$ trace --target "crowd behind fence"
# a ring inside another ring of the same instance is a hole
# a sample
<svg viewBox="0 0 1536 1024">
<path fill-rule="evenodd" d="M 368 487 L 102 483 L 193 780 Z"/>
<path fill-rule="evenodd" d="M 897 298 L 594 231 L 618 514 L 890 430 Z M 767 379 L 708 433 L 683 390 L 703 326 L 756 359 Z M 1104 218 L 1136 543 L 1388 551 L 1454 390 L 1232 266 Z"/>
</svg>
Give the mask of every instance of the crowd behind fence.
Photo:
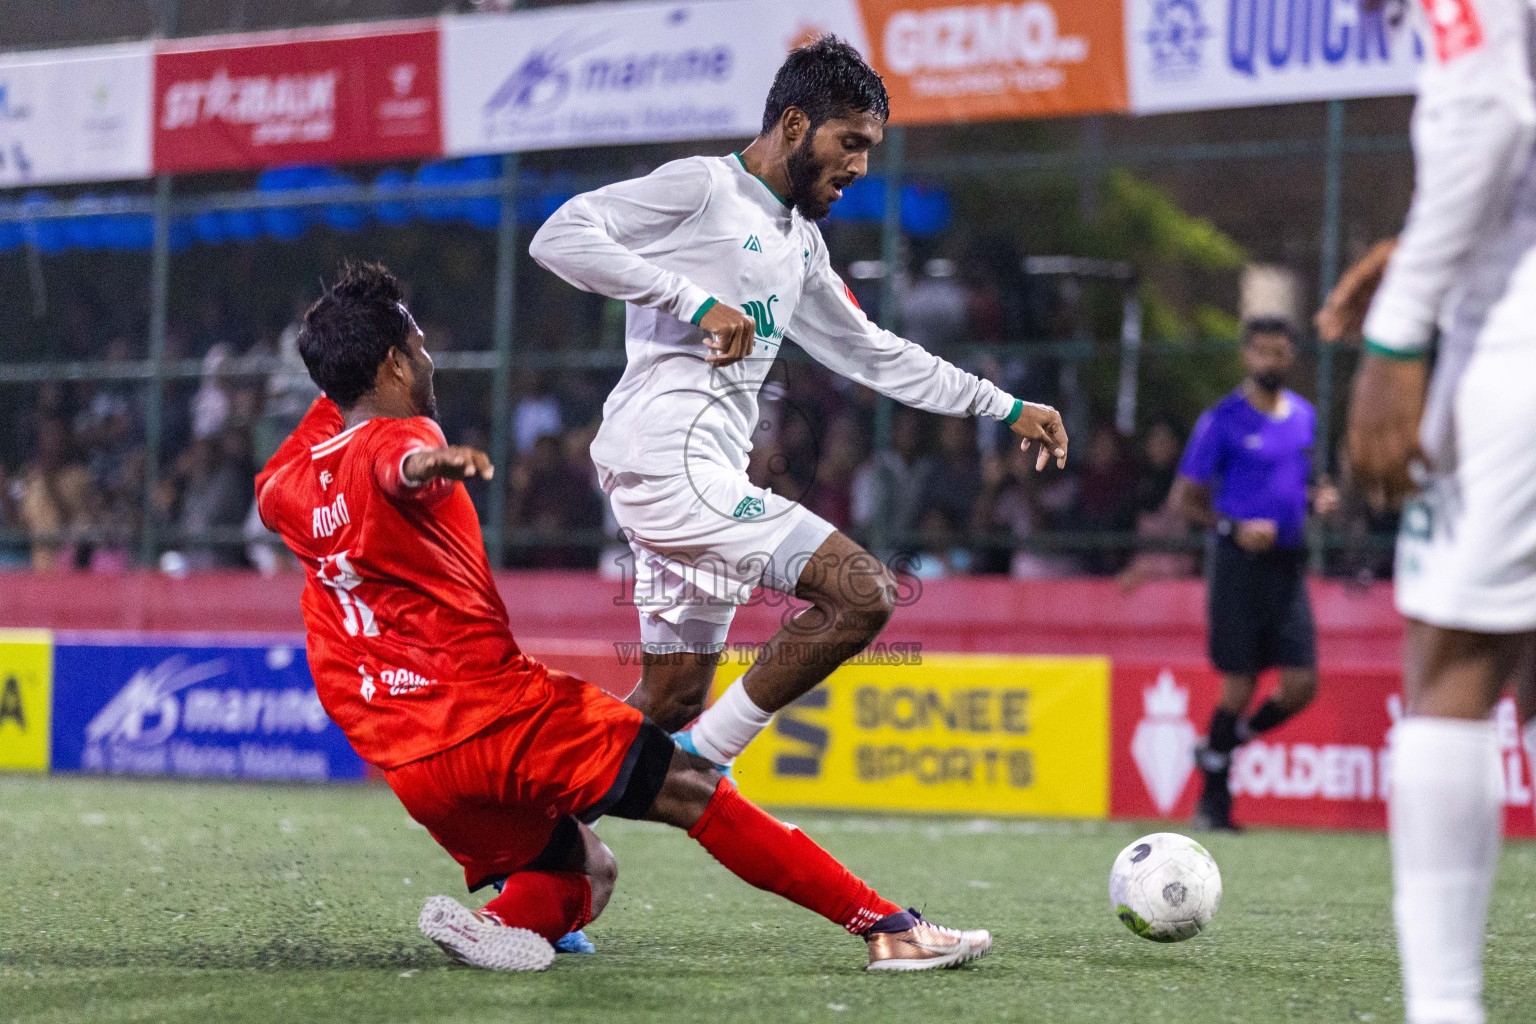
<svg viewBox="0 0 1536 1024">
<path fill-rule="evenodd" d="M 494 561 L 504 566 L 611 568 L 622 550 L 586 451 L 607 393 L 623 368 L 622 308 L 559 285 L 527 259 L 517 157 L 505 157 L 499 177 L 456 184 L 328 185 L 276 193 L 207 184 L 179 196 L 166 176 L 128 211 L 154 219 L 149 267 L 123 270 L 130 256 L 48 257 L 32 242 L 8 256 L 11 315 L 49 324 L 33 344 L 0 340 L 0 566 L 48 571 L 235 568 L 282 571 L 289 558 L 254 516 L 253 477 L 316 393 L 296 353 L 297 312 L 320 285 L 253 305 L 263 279 L 292 263 L 319 277 L 344 253 L 382 255 L 419 288 L 415 306 L 437 360 L 441 418 L 450 441 L 489 449 L 501 469 L 494 483 L 471 482 Z M 1198 572 L 1201 540 L 1165 502 L 1179 455 L 1197 410 L 1236 384 L 1240 373 L 1235 340 L 1139 342 L 1121 331 L 1127 277 L 1041 253 L 955 251 L 902 232 L 901 189 L 887 188 L 883 224 L 829 227 L 829 243 L 844 279 L 875 318 L 1019 395 L 1060 405 L 1075 441 L 1068 469 L 1030 472 L 999 425 L 915 414 L 823 370 L 788 345 L 764 393 L 763 427 L 750 461 L 753 481 L 800 500 L 851 535 L 920 574 L 1102 575 L 1137 582 Z M 1342 103 L 1331 103 L 1324 138 L 1009 156 L 930 159 L 932 174 L 1061 175 L 1064 169 L 1146 162 L 1252 161 L 1299 155 L 1322 158 L 1321 288 L 1336 278 L 1341 255 L 1340 174 L 1345 153 L 1400 154 L 1401 139 L 1344 137 Z M 1389 571 L 1392 521 L 1348 500 L 1344 512 L 1312 531 L 1316 567 L 1339 575 L 1374 579 Z M 418 223 L 357 234 L 325 221 L 326 204 L 387 200 L 397 203 L 497 202 L 503 215 L 460 226 Z M 304 210 L 315 223 L 296 239 L 174 246 L 173 225 L 217 210 Z M 1319 470 L 1336 468 L 1338 390 L 1352 358 L 1308 344 L 1293 385 L 1320 405 Z M 92 214 L 61 191 L 0 212 L 28 231 Z M 903 182 L 903 132 L 892 129 L 880 169 L 889 184 Z M 570 176 L 581 188 L 643 168 Z"/>
</svg>

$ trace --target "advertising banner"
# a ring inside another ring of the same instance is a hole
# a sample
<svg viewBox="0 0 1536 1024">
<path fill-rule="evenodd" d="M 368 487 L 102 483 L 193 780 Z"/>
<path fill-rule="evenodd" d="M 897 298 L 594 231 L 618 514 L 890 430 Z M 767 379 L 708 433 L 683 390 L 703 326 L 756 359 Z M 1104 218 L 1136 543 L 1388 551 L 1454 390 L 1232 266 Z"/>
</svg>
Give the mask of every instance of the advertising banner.
<svg viewBox="0 0 1536 1024">
<path fill-rule="evenodd" d="M 1109 661 L 1099 658 L 912 654 L 906 660 L 892 648 L 881 661 L 840 667 L 824 684 L 776 717 L 773 724 L 736 762 L 737 783 L 747 797 L 767 804 L 882 811 L 918 811 L 1015 816 L 1103 817 L 1106 811 Z M 742 665 L 721 668 L 716 684 L 722 687 L 745 671 Z"/>
<path fill-rule="evenodd" d="M 52 636 L 48 630 L 0 629 L 0 771 L 48 771 L 50 756 L 52 667 Z"/>
<path fill-rule="evenodd" d="M 1387 735 L 1402 711 L 1400 674 L 1395 671 L 1331 671 L 1323 670 L 1316 700 L 1303 714 L 1238 749 L 1231 770 L 1235 820 L 1244 825 L 1371 829 L 1386 828 L 1386 802 L 1392 779 Z M 1116 817 L 1189 820 L 1199 795 L 1201 778 L 1192 758 L 1196 739 L 1205 732 L 1220 692 L 1220 676 L 1208 667 L 1115 664 L 1113 681 L 1111 814 Z M 1531 775 L 1522 753 L 1513 701 L 1505 700 L 1495 713 L 1504 754 L 1506 830 L 1511 835 L 1534 835 Z"/>
<path fill-rule="evenodd" d="M 128 774 L 314 781 L 364 778 L 366 766 L 325 713 L 310 677 L 302 642 L 243 642 L 233 636 L 210 646 L 164 640 L 118 640 L 100 636 L 66 638 L 55 643 L 53 770 Z"/>
<path fill-rule="evenodd" d="M 893 124 L 964 122 L 1124 111 L 1127 105 L 1122 0 L 1026 0 L 1022 2 L 958 2 L 954 0 L 858 0 L 870 46 L 869 52 L 890 93 Z"/>
<path fill-rule="evenodd" d="M 1354 0 L 1126 0 L 1125 39 L 1132 112 L 1140 114 L 1413 93 L 1422 46 L 1415 27 L 1417 2 L 1405 5 L 1411 13 L 1394 26 L 1388 18 L 1393 5 L 1376 5 L 1374 10 Z"/>
<path fill-rule="evenodd" d="M 757 0 L 720 0 L 689 4 L 614 3 L 498 15 L 470 15 L 444 19 L 445 145 L 451 155 L 592 145 L 756 135 L 760 127 L 764 100 L 774 75 L 788 50 L 825 31 L 835 32 L 863 50 L 862 30 L 847 0 L 764 2 Z"/>
<path fill-rule="evenodd" d="M 0 187 L 62 182 L 141 178 L 150 174 L 150 105 L 153 59 L 149 42 L 0 55 Z"/>
<path fill-rule="evenodd" d="M 437 156 L 442 151 L 439 100 L 439 36 L 435 22 L 413 22 L 234 37 L 213 37 L 162 44 L 154 62 L 154 170 L 180 172 L 302 163 L 323 163 Z"/>
</svg>

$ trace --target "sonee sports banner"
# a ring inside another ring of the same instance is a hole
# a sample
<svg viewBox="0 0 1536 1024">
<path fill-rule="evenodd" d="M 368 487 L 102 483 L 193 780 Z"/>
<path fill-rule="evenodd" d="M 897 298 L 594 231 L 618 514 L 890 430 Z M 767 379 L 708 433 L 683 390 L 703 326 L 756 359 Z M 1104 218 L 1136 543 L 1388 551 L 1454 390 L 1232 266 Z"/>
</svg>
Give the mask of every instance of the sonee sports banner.
<svg viewBox="0 0 1536 1024">
<path fill-rule="evenodd" d="M 1108 660 L 1090 657 L 1026 657 L 915 653 L 892 665 L 877 659 L 840 668 L 818 688 L 777 715 L 771 728 L 750 745 L 735 765 L 736 780 L 746 797 L 768 804 L 862 810 L 1101 818 L 1107 813 Z M 744 671 L 742 665 L 722 667 L 715 684 L 721 690 Z"/>
</svg>

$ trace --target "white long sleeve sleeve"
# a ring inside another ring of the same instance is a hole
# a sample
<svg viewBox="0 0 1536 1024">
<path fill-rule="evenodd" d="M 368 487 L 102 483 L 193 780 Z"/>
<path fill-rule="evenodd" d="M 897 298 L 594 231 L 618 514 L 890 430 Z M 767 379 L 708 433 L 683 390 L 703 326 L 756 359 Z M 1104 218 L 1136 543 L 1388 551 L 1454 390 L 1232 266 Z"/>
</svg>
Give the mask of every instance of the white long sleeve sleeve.
<svg viewBox="0 0 1536 1024">
<path fill-rule="evenodd" d="M 667 163 L 646 177 L 620 182 L 571 198 L 536 232 L 528 251 L 539 264 L 576 287 L 639 306 L 659 310 L 686 322 L 693 322 L 713 296 L 680 273 L 665 266 L 666 256 L 686 246 L 696 231 L 710 197 L 713 181 L 706 167 L 695 159 Z"/>
<path fill-rule="evenodd" d="M 1415 190 L 1404 231 L 1366 320 L 1363 334 L 1373 347 L 1407 355 L 1420 353 L 1428 344 L 1448 296 L 1462 277 L 1471 250 L 1507 219 L 1512 186 L 1524 168 L 1536 120 L 1536 107 L 1526 53 L 1526 0 L 1463 0 L 1464 6 L 1446 5 L 1460 12 L 1455 22 L 1431 26 L 1432 46 L 1422 75 L 1412 128 L 1416 178 Z"/>
<path fill-rule="evenodd" d="M 950 416 L 984 416 L 1004 421 L 1014 414 L 1016 400 L 995 385 L 872 323 L 831 268 L 825 247 L 819 244 L 813 255 L 799 306 L 786 334 L 816 360 L 833 371 L 913 408 Z"/>
</svg>

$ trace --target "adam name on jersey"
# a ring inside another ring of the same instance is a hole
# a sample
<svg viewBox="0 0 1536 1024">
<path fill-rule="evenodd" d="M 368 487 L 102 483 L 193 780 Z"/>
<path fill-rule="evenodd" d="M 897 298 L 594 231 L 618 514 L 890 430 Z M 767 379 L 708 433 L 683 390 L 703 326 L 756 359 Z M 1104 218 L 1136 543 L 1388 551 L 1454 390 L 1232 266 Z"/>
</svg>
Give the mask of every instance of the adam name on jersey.
<svg viewBox="0 0 1536 1024">
<path fill-rule="evenodd" d="M 315 507 L 312 511 L 313 538 L 331 537 L 342 525 L 351 523 L 344 494 L 339 494 L 330 505 Z"/>
</svg>

